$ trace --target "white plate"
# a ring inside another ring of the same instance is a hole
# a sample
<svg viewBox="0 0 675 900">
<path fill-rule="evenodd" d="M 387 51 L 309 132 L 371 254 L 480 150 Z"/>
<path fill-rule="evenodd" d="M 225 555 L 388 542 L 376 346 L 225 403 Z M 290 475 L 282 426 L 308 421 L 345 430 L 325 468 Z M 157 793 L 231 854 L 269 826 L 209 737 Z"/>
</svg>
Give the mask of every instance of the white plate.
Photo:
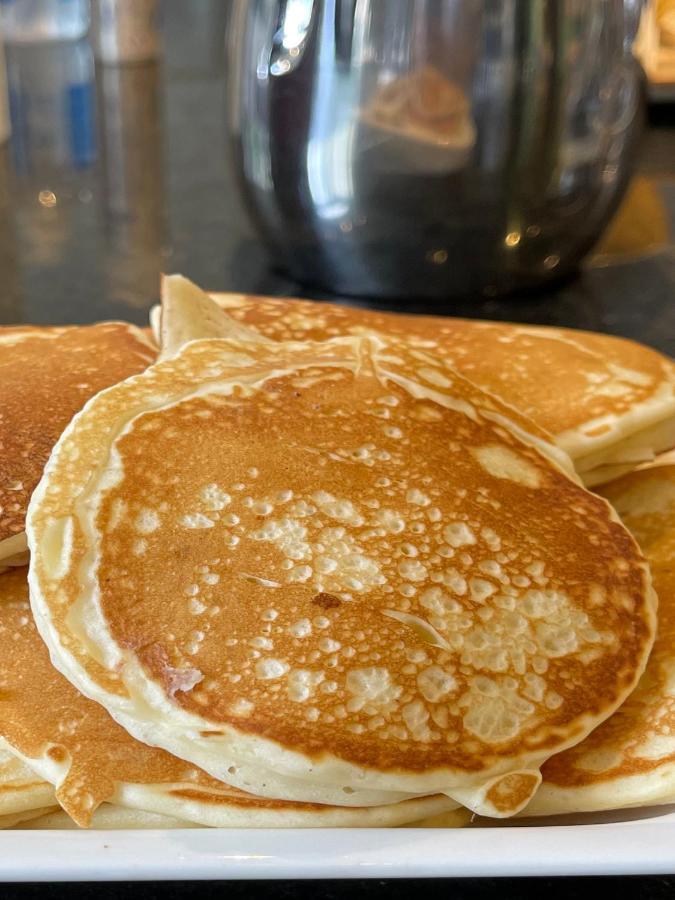
<svg viewBox="0 0 675 900">
<path fill-rule="evenodd" d="M 439 829 L 211 830 L 77 832 L 67 831 L 0 831 L 0 881 L 74 881 L 141 880 L 371 878 L 460 876 L 595 875 L 663 874 L 675 872 L 675 813 L 671 807 L 661 813 L 652 809 L 649 818 L 599 824 Z"/>
</svg>

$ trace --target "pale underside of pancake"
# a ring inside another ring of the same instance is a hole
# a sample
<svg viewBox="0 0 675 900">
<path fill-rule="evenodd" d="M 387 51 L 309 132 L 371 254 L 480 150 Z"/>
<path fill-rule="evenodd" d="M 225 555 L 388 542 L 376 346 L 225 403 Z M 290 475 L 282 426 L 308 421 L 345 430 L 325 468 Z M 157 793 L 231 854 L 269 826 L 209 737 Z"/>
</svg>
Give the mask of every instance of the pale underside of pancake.
<svg viewBox="0 0 675 900">
<path fill-rule="evenodd" d="M 579 745 L 550 760 L 544 768 L 544 784 L 526 811 L 527 815 L 542 815 L 669 803 L 675 801 L 675 464 L 663 462 L 627 476 L 604 488 L 603 493 L 613 504 L 642 547 L 651 565 L 655 588 L 659 597 L 658 632 L 648 665 L 637 688 L 617 712 Z"/>
<path fill-rule="evenodd" d="M 161 306 L 155 307 L 157 313 L 151 314 L 158 344 L 161 349 L 159 359 L 164 360 L 175 356 L 185 345 L 193 340 L 216 338 L 229 338 L 248 341 L 266 341 L 266 338 L 253 329 L 247 328 L 222 311 L 218 305 L 191 281 L 179 275 L 162 276 L 161 294 Z"/>
<path fill-rule="evenodd" d="M 393 791 L 419 793 L 444 790 L 457 801 L 491 815 L 510 815 L 526 804 L 539 782 L 538 765 L 552 753 L 580 740 L 627 696 L 643 669 L 653 638 L 655 604 L 647 569 L 630 537 L 604 502 L 583 490 L 563 469 L 564 457 L 528 419 L 458 376 L 446 362 L 401 342 L 370 337 L 289 345 L 216 340 L 191 342 L 179 355 L 96 397 L 67 429 L 34 496 L 29 517 L 32 610 L 57 666 L 87 695 L 98 700 L 135 736 L 193 762 L 220 779 L 263 795 L 300 799 L 330 796 L 333 803 L 380 802 Z"/>
<path fill-rule="evenodd" d="M 198 824 L 155 813 L 104 803 L 94 812 L 89 826 L 90 830 L 114 830 L 187 829 L 203 827 Z M 62 810 L 48 810 L 38 817 L 23 821 L 12 826 L 18 830 L 77 830 L 79 826 Z"/>
<path fill-rule="evenodd" d="M 90 830 L 118 830 L 181 829 L 202 827 L 197 824 L 141 810 L 122 807 L 106 803 L 97 809 L 91 819 Z M 22 830 L 70 830 L 79 828 L 63 810 L 53 809 L 46 809 L 13 817 L 0 818 L 0 828 L 16 828 Z M 457 809 L 410 823 L 405 823 L 397 827 L 424 828 L 453 828 L 464 827 L 469 823 L 470 813 L 464 809 Z"/>
<path fill-rule="evenodd" d="M 13 814 L 0 815 L 0 830 L 8 829 L 18 827 L 22 827 L 30 821 L 35 821 L 56 812 L 60 812 L 58 806 L 50 806 L 48 807 L 40 808 Z M 66 816 L 66 820 L 72 824 L 72 821 Z"/>
<path fill-rule="evenodd" d="M 39 479 L 53 446 L 72 417 L 98 391 L 143 370 L 156 356 L 156 348 L 149 335 L 134 326 L 124 323 L 109 322 L 90 326 L 54 327 L 25 326 L 0 328 L 0 509 L 0 571 L 7 566 L 26 565 L 25 512 L 32 492 Z"/>
<path fill-rule="evenodd" d="M 13 754 L 8 748 L 4 746 L 0 737 L 0 823 L 7 817 L 16 815 L 29 814 L 38 809 L 37 815 L 43 809 L 55 805 L 54 793 L 52 786 L 47 784 Z"/>
<path fill-rule="evenodd" d="M 558 445 L 570 455 L 587 486 L 607 482 L 675 445 L 675 363 L 647 346 L 617 337 L 574 330 L 427 316 L 404 315 L 302 300 L 283 300 L 235 294 L 218 294 L 213 297 L 232 317 L 276 340 L 321 340 L 339 335 L 378 332 L 397 335 L 444 356 L 460 373 L 518 408 L 555 436 Z"/>
<path fill-rule="evenodd" d="M 0 577 L 0 684 L 12 686 L 0 695 L 0 738 L 19 759 L 0 755 L 0 812 L 17 813 L 30 806 L 43 807 L 58 802 L 80 826 L 89 826 L 96 810 L 105 801 L 133 809 L 212 827 L 358 827 L 398 825 L 452 810 L 454 803 L 443 795 L 409 800 L 383 807 L 345 809 L 256 798 L 228 786 L 163 751 L 137 742 L 115 723 L 101 706 L 82 696 L 51 664 L 46 647 L 38 635 L 30 613 L 25 570 L 17 569 Z M 37 772 L 48 784 L 41 782 L 32 772 Z"/>
<path fill-rule="evenodd" d="M 471 811 L 465 808 L 459 808 L 445 813 L 441 813 L 400 827 L 419 828 L 458 828 L 468 826 L 475 817 Z"/>
</svg>

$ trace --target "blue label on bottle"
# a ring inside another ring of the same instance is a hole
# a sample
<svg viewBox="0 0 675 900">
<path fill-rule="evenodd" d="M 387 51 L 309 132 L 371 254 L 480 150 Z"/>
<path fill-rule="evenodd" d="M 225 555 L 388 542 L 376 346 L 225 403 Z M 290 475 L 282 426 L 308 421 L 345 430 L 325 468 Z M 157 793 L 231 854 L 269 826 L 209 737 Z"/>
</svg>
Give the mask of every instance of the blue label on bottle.
<svg viewBox="0 0 675 900">
<path fill-rule="evenodd" d="M 19 91 L 10 84 L 8 92 L 9 100 L 10 117 L 12 125 L 12 134 L 11 147 L 14 166 L 17 172 L 22 173 L 29 170 L 29 158 L 25 110 Z M 0 0 L 1 3 L 7 0 Z"/>
<path fill-rule="evenodd" d="M 68 87 L 68 106 L 70 125 L 71 153 L 74 166 L 78 168 L 83 168 L 91 164 L 95 160 L 96 150 L 94 114 L 94 88 L 92 83 L 72 85 Z"/>
</svg>

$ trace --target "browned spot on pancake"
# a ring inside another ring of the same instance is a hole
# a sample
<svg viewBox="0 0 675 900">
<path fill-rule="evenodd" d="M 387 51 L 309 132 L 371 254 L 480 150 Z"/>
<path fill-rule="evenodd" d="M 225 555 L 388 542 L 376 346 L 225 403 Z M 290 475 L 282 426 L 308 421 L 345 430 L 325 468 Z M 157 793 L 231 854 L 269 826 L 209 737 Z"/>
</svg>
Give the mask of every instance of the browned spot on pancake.
<svg viewBox="0 0 675 900">
<path fill-rule="evenodd" d="M 20 782 L 0 783 L 0 794 L 4 793 L 9 794 L 26 791 L 42 784 L 42 782 L 36 777 L 34 781 L 30 782 L 31 781 Z"/>
<path fill-rule="evenodd" d="M 338 608 L 342 602 L 339 598 L 332 594 L 324 592 L 320 592 L 312 598 L 312 604 L 316 605 L 326 610 Z"/>
<path fill-rule="evenodd" d="M 288 801 L 278 800 L 262 797 L 252 797 L 232 789 L 232 793 L 228 795 L 226 787 L 221 796 L 215 796 L 211 793 L 192 788 L 181 787 L 169 791 L 173 796 L 193 801 L 212 803 L 216 805 L 225 805 L 243 808 L 267 810 L 283 810 L 289 807 Z M 324 811 L 328 808 L 320 804 L 296 802 L 291 805 L 294 811 Z"/>
<path fill-rule="evenodd" d="M 611 427 L 608 425 L 603 425 L 585 430 L 584 433 L 587 437 L 598 437 L 611 431 Z"/>
<path fill-rule="evenodd" d="M 522 807 L 531 797 L 539 782 L 536 775 L 516 773 L 502 778 L 487 791 L 486 800 L 500 813 L 510 813 Z"/>
<path fill-rule="evenodd" d="M 47 756 L 52 760 L 57 763 L 63 763 L 67 758 L 67 754 L 62 746 L 55 745 L 47 749 Z"/>
</svg>

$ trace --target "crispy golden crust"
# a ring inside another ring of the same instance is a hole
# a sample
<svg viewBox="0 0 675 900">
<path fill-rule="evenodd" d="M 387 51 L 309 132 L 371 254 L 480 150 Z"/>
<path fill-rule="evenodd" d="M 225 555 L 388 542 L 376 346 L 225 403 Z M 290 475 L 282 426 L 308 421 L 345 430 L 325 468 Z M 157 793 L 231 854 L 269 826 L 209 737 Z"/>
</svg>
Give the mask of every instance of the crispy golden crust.
<svg viewBox="0 0 675 900">
<path fill-rule="evenodd" d="M 639 472 L 632 473 L 600 489 L 601 493 L 610 501 L 653 565 L 651 558 L 652 546 L 663 543 L 671 533 L 675 533 L 675 460 L 662 463 L 658 460 L 651 466 L 642 468 Z M 659 608 L 659 622 L 663 610 Z"/>
<path fill-rule="evenodd" d="M 604 794 L 604 806 L 627 805 L 635 802 L 643 791 L 650 792 L 652 800 L 657 801 L 660 789 L 662 802 L 675 797 L 675 699 L 673 692 L 675 663 L 675 464 L 633 473 L 606 487 L 604 493 L 615 506 L 642 545 L 651 565 L 655 588 L 659 597 L 658 632 L 647 668 L 637 688 L 615 714 L 578 745 L 548 761 L 543 770 L 546 785 L 565 790 L 608 787 Z M 644 776 L 643 780 L 614 793 L 611 785 L 634 776 Z M 588 802 L 584 792 L 579 790 L 577 806 L 583 809 Z M 597 793 L 596 807 L 603 803 L 603 796 Z"/>
<path fill-rule="evenodd" d="M 0 541 L 24 532 L 26 508 L 54 444 L 68 423 L 90 397 L 100 390 L 143 370 L 156 357 L 149 340 L 140 330 L 122 323 L 104 323 L 85 327 L 42 328 L 31 326 L 0 328 Z"/>
<path fill-rule="evenodd" d="M 71 763 L 66 777 L 57 790 L 57 800 L 78 824 L 86 827 L 95 809 L 103 802 L 112 798 L 119 782 L 146 784 L 190 784 L 191 799 L 204 799 L 203 787 L 232 794 L 231 790 L 169 754 L 135 741 L 97 704 L 84 698 L 66 679 L 51 666 L 47 649 L 37 633 L 30 611 L 25 569 L 18 569 L 0 576 L 0 678 L 13 689 L 0 693 L 0 735 L 25 758 L 40 759 L 49 744 L 47 755 L 56 764 Z M 177 788 L 178 795 L 189 788 Z"/>
<path fill-rule="evenodd" d="M 247 345 L 228 340 L 192 343 L 179 357 L 100 397 L 65 435 L 32 512 L 33 577 L 61 643 L 105 690 L 126 694 L 121 678 L 93 663 L 67 623 L 81 590 L 79 564 L 94 547 L 87 514 L 72 517 L 81 494 L 80 513 L 97 503 L 98 583 L 103 614 L 116 645 L 130 651 L 173 704 L 210 722 L 214 730 L 259 735 L 320 762 L 327 754 L 378 772 L 502 772 L 508 763 L 544 757 L 588 732 L 626 696 L 640 674 L 653 638 L 654 613 L 647 569 L 633 540 L 602 500 L 584 491 L 540 452 L 514 436 L 537 428 L 460 377 L 442 361 L 397 341 L 345 340 L 322 345 Z M 66 523 L 72 540 L 67 573 L 53 570 L 47 556 L 54 516 Z M 98 497 L 86 478 L 95 466 L 109 467 L 100 436 L 114 440 L 114 478 Z"/>
<path fill-rule="evenodd" d="M 573 456 L 583 452 L 584 437 L 589 443 L 612 431 L 616 420 L 642 404 L 672 399 L 675 386 L 675 364 L 649 347 L 621 338 L 568 329 L 551 328 L 441 317 L 395 314 L 304 300 L 282 300 L 246 295 L 220 294 L 213 297 L 235 318 L 276 340 L 323 340 L 332 336 L 378 331 L 411 339 L 443 356 L 458 371 L 484 389 L 495 393 L 527 414 L 558 439 Z"/>
<path fill-rule="evenodd" d="M 276 825 L 283 825 L 283 814 L 306 814 L 305 821 L 295 823 L 306 825 L 330 812 L 330 807 L 309 803 L 296 803 L 256 797 L 228 786 L 164 751 L 136 741 L 96 703 L 85 698 L 51 665 L 47 649 L 37 633 L 30 610 L 25 569 L 16 569 L 0 577 L 0 684 L 12 687 L 0 691 L 0 736 L 23 757 L 39 761 L 45 752 L 49 760 L 67 770 L 55 794 L 63 809 L 81 826 L 87 827 L 95 810 L 105 801 L 113 799 L 119 784 L 164 786 L 164 796 L 177 802 L 172 811 L 179 817 L 184 803 L 215 809 L 222 807 L 254 814 L 264 811 L 281 813 Z M 0 770 L 0 793 L 12 791 L 17 809 L 21 804 L 14 794 L 47 787 L 37 776 L 26 779 L 26 767 L 11 758 Z M 359 808 L 348 811 L 352 818 L 351 824 L 358 824 Z M 48 800 L 51 788 L 46 796 L 44 790 L 37 796 L 43 806 Z"/>
</svg>

